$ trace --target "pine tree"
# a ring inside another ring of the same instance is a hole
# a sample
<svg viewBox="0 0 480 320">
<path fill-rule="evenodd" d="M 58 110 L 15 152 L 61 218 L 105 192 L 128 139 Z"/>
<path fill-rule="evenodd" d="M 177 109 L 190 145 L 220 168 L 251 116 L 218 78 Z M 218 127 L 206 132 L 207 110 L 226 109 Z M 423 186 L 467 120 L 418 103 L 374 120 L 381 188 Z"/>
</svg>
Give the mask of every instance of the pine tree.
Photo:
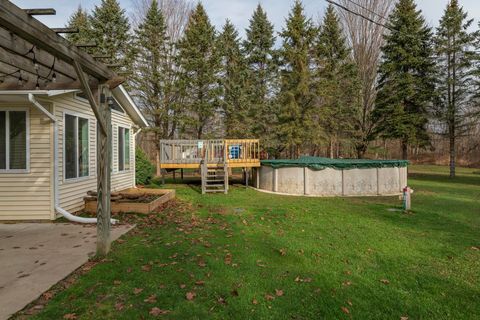
<svg viewBox="0 0 480 320">
<path fill-rule="evenodd" d="M 95 7 L 92 13 L 91 20 L 93 31 L 91 40 L 95 41 L 97 46 L 94 52 L 110 56 L 111 57 L 103 61 L 110 64 L 119 64 L 123 66 L 126 72 L 130 70 L 131 58 L 132 53 L 130 49 L 131 43 L 130 25 L 124 9 L 121 8 L 117 0 L 102 0 L 101 4 Z"/>
<path fill-rule="evenodd" d="M 278 90 L 278 68 L 276 60 L 276 51 L 274 47 L 276 39 L 274 36 L 274 28 L 262 6 L 258 5 L 252 17 L 249 21 L 249 26 L 246 30 L 246 39 L 243 44 L 246 59 L 248 68 L 248 80 L 249 110 L 249 118 L 254 120 L 251 130 L 253 136 L 262 139 L 262 143 L 265 150 L 274 154 L 278 153 L 278 148 L 276 136 L 277 111 L 274 99 Z"/>
<path fill-rule="evenodd" d="M 209 19 L 202 4 L 199 2 L 190 18 L 183 37 L 179 42 L 178 47 L 179 51 L 178 62 L 180 73 L 179 85 L 185 98 L 185 102 L 184 106 L 189 114 L 189 123 L 186 124 L 186 132 L 193 130 L 192 134 L 199 139 L 213 130 L 207 130 L 214 124 L 216 112 L 219 104 L 219 96 L 218 75 L 220 67 L 220 56 L 216 49 L 216 32 Z"/>
<path fill-rule="evenodd" d="M 152 1 L 144 19 L 135 31 L 135 35 L 133 44 L 136 49 L 135 64 L 133 82 L 137 92 L 136 97 L 138 102 L 154 127 L 151 129 L 155 131 L 157 140 L 164 138 L 172 138 L 175 130 L 175 121 L 176 113 L 174 100 L 172 97 L 173 85 L 170 80 L 174 71 L 170 68 L 168 52 L 171 44 L 166 34 L 166 26 L 163 14 L 159 8 L 157 0 Z"/>
<path fill-rule="evenodd" d="M 451 0 L 446 9 L 438 27 L 435 39 L 435 52 L 438 58 L 439 72 L 438 86 L 439 100 L 435 110 L 435 114 L 440 121 L 445 126 L 450 145 L 450 177 L 455 177 L 456 155 L 456 138 L 465 134 L 471 126 L 474 118 L 471 113 L 473 109 L 471 97 L 475 93 L 474 86 L 474 78 L 472 73 L 475 55 L 471 52 L 475 38 L 475 34 L 468 31 L 474 20 L 467 20 L 467 14 L 459 5 L 457 0 Z"/>
<path fill-rule="evenodd" d="M 247 88 L 247 73 L 246 62 L 240 47 L 240 42 L 237 30 L 231 22 L 227 20 L 219 37 L 218 42 L 218 50 L 222 59 L 221 78 L 220 82 L 222 91 L 222 106 L 224 117 L 225 136 L 229 138 L 247 137 L 250 122 L 248 118 L 248 104 L 246 88 Z"/>
<path fill-rule="evenodd" d="M 435 65 L 433 57 L 432 33 L 413 0 L 399 0 L 388 21 L 387 26 L 391 31 L 385 36 L 385 44 L 382 49 L 383 59 L 379 69 L 379 78 L 378 93 L 374 117 L 378 124 L 378 130 L 384 138 L 401 139 L 403 158 L 408 159 L 408 146 L 413 145 L 420 147 L 426 147 L 429 143 L 429 136 L 426 128 L 428 120 L 427 113 L 434 97 L 435 85 L 434 75 L 435 71 Z"/>
<path fill-rule="evenodd" d="M 279 117 L 280 129 L 280 134 L 283 145 L 289 152 L 291 156 L 299 156 L 301 153 L 301 149 L 310 136 L 312 126 L 309 115 L 314 105 L 314 97 L 311 66 L 312 58 L 311 53 L 317 31 L 310 19 L 305 16 L 303 7 L 300 1 L 297 0 L 288 16 L 285 29 L 280 34 L 283 40 L 283 44 L 280 53 L 282 70 L 281 77 L 281 90 L 280 94 L 281 110 Z"/>
<path fill-rule="evenodd" d="M 80 5 L 77 10 L 70 16 L 67 23 L 67 27 L 72 28 L 78 28 L 79 33 L 70 33 L 66 35 L 67 40 L 68 40 L 72 43 L 77 44 L 82 43 L 86 43 L 91 41 L 92 33 L 92 28 L 91 24 L 90 19 L 87 13 Z"/>
<path fill-rule="evenodd" d="M 350 50 L 347 46 L 337 15 L 332 4 L 327 9 L 320 30 L 315 49 L 317 92 L 321 98 L 318 108 L 318 124 L 323 131 L 328 141 L 330 158 L 334 158 L 334 147 L 342 137 L 346 138 L 351 141 L 354 136 L 354 114 L 359 109 L 354 107 L 358 104 L 357 98 L 359 90 L 355 64 L 353 62 L 350 55 Z"/>
</svg>

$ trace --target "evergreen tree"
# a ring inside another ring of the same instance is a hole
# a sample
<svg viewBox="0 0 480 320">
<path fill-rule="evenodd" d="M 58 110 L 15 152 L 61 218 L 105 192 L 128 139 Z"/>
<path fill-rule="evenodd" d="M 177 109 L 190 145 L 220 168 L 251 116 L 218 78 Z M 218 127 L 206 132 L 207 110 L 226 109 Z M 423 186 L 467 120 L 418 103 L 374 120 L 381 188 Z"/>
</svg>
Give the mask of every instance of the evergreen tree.
<svg viewBox="0 0 480 320">
<path fill-rule="evenodd" d="M 399 0 L 388 21 L 387 25 L 390 31 L 385 37 L 385 44 L 382 49 L 383 59 L 379 69 L 379 78 L 378 93 L 374 115 L 375 119 L 378 123 L 378 129 L 384 138 L 401 139 L 403 158 L 407 160 L 409 144 L 424 148 L 430 143 L 426 128 L 427 122 L 427 110 L 433 100 L 435 88 L 435 82 L 434 78 L 435 66 L 433 56 L 432 33 L 413 0 Z"/>
<path fill-rule="evenodd" d="M 467 20 L 467 14 L 459 5 L 457 0 L 451 0 L 448 4 L 443 16 L 440 21 L 435 40 L 435 49 L 438 61 L 439 69 L 439 79 L 438 83 L 439 103 L 436 105 L 435 114 L 441 123 L 445 125 L 446 132 L 449 138 L 450 148 L 450 177 L 455 177 L 456 155 L 456 141 L 457 137 L 464 135 L 471 126 L 474 118 L 471 113 L 473 109 L 471 100 L 474 93 L 474 79 L 472 71 L 475 55 L 471 52 L 475 37 L 475 34 L 468 31 L 474 20 Z"/>
<path fill-rule="evenodd" d="M 283 145 L 289 152 L 291 156 L 299 156 L 301 153 L 301 148 L 308 139 L 312 129 L 312 124 L 309 117 L 314 104 L 314 97 L 311 66 L 312 58 L 310 53 L 312 50 L 317 30 L 313 25 L 312 21 L 305 16 L 303 7 L 300 1 L 297 0 L 288 16 L 285 29 L 280 34 L 283 40 L 283 45 L 280 52 L 282 69 L 281 76 L 281 91 L 280 95 L 281 109 L 279 117 L 280 135 Z"/>
<path fill-rule="evenodd" d="M 222 62 L 221 78 L 220 82 L 222 91 L 222 106 L 224 117 L 225 134 L 226 138 L 233 138 L 246 137 L 249 128 L 247 92 L 246 93 L 247 81 L 247 74 L 246 63 L 240 47 L 240 42 L 237 30 L 231 22 L 227 20 L 219 37 L 218 42 L 218 49 L 221 56 Z"/>
<path fill-rule="evenodd" d="M 278 148 L 276 135 L 277 112 L 274 98 L 278 90 L 278 68 L 276 58 L 274 28 L 262 7 L 258 5 L 252 17 L 249 21 L 249 26 L 246 30 L 246 39 L 243 45 L 248 68 L 248 89 L 250 109 L 249 114 L 249 118 L 254 120 L 251 130 L 253 136 L 261 138 L 264 149 L 271 153 L 276 154 Z"/>
<path fill-rule="evenodd" d="M 351 141 L 354 136 L 355 119 L 354 114 L 360 109 L 355 107 L 358 103 L 357 99 L 359 90 L 355 65 L 352 60 L 350 54 L 350 50 L 347 46 L 339 20 L 332 4 L 327 8 L 317 41 L 315 50 L 317 91 L 321 98 L 319 104 L 318 117 L 318 123 L 320 127 L 317 131 L 322 129 L 328 141 L 330 157 L 334 158 L 334 147 L 342 137 Z"/>
<path fill-rule="evenodd" d="M 101 4 L 95 7 L 92 13 L 91 20 L 93 31 L 91 40 L 95 41 L 97 45 L 94 52 L 110 56 L 112 57 L 103 61 L 110 64 L 117 64 L 123 65 L 126 71 L 130 71 L 131 57 L 131 42 L 130 25 L 125 10 L 121 8 L 117 0 L 102 0 Z"/>
<path fill-rule="evenodd" d="M 72 28 L 78 28 L 79 33 L 72 33 L 66 34 L 66 39 L 75 44 L 91 42 L 92 32 L 92 28 L 91 24 L 90 19 L 87 13 L 80 5 L 77 10 L 70 16 L 67 23 L 67 27 Z"/>
<path fill-rule="evenodd" d="M 215 29 L 211 24 L 209 19 L 202 4 L 199 2 L 190 18 L 183 37 L 179 42 L 178 47 L 179 51 L 178 62 L 180 73 L 179 85 L 185 98 L 185 107 L 189 116 L 189 122 L 185 124 L 187 133 L 192 129 L 195 137 L 199 139 L 203 137 L 206 132 L 216 119 L 214 118 L 218 109 L 219 101 L 219 96 L 218 75 L 220 67 L 220 56 L 217 51 L 216 46 L 216 34 Z"/>
<path fill-rule="evenodd" d="M 152 0 L 145 17 L 136 30 L 133 44 L 136 49 L 135 63 L 134 73 L 132 82 L 137 92 L 136 97 L 138 102 L 149 119 L 156 134 L 156 140 L 168 138 L 172 138 L 176 127 L 176 117 L 175 102 L 173 98 L 173 85 L 171 81 L 171 77 L 174 72 L 171 68 L 168 59 L 169 49 L 171 45 L 169 39 L 166 34 L 166 26 L 163 14 L 159 8 L 157 0 Z"/>
</svg>

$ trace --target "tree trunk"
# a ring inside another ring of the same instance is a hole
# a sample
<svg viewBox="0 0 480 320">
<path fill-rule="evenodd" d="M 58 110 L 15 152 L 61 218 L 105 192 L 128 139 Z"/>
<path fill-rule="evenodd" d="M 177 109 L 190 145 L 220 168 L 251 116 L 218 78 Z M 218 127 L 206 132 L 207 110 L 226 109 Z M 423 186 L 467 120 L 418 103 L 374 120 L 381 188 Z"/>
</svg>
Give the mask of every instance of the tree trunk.
<svg viewBox="0 0 480 320">
<path fill-rule="evenodd" d="M 407 142 L 403 141 L 402 142 L 402 159 L 404 160 L 408 160 L 408 146 Z"/>
<path fill-rule="evenodd" d="M 450 130 L 450 144 L 449 148 L 450 154 L 450 178 L 455 178 L 456 174 L 456 146 L 455 129 L 452 127 Z"/>
</svg>

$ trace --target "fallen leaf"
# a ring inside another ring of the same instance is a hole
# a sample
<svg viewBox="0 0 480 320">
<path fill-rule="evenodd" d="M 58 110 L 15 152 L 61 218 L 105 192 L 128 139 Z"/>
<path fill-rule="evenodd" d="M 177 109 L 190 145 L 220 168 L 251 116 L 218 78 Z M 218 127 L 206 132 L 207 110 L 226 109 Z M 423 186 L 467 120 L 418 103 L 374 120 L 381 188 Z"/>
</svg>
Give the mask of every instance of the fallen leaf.
<svg viewBox="0 0 480 320">
<path fill-rule="evenodd" d="M 197 262 L 198 266 L 202 267 L 202 268 L 206 266 L 206 262 L 202 259 L 201 259 Z"/>
<path fill-rule="evenodd" d="M 277 297 L 278 296 L 279 297 L 284 295 L 284 294 L 283 290 L 281 290 L 275 289 L 275 293 Z"/>
<path fill-rule="evenodd" d="M 285 256 L 287 252 L 285 248 L 281 248 L 280 250 L 279 248 L 279 254 L 280 252 L 281 256 Z"/>
<path fill-rule="evenodd" d="M 143 291 L 143 289 L 141 288 L 134 288 L 133 292 L 136 296 L 137 295 Z"/>
<path fill-rule="evenodd" d="M 151 295 L 146 299 L 144 299 L 144 302 L 150 303 L 154 303 L 158 300 L 156 300 L 156 295 Z"/>
<path fill-rule="evenodd" d="M 232 256 L 229 252 L 225 257 L 224 259 L 224 263 L 228 265 L 230 265 L 232 262 Z"/>
<path fill-rule="evenodd" d="M 472 246 L 471 249 L 477 251 L 479 251 L 480 249 L 480 247 L 476 246 Z"/>
<path fill-rule="evenodd" d="M 186 284 L 180 284 L 180 288 L 183 289 L 186 287 Z"/>
<path fill-rule="evenodd" d="M 399 319 L 402 320 L 409 320 L 409 317 L 407 316 L 403 316 Z"/>
<path fill-rule="evenodd" d="M 234 296 L 239 296 L 239 294 L 237 290 L 238 289 L 235 289 L 231 291 L 231 295 Z"/>
<path fill-rule="evenodd" d="M 205 281 L 201 280 L 199 280 L 195 282 L 195 285 L 202 286 L 205 284 Z"/>
<path fill-rule="evenodd" d="M 346 314 L 350 314 L 350 313 L 349 309 L 345 307 L 341 307 L 341 310 Z"/>
<path fill-rule="evenodd" d="M 252 304 L 257 305 L 258 303 L 258 302 L 255 298 L 252 300 Z"/>
<path fill-rule="evenodd" d="M 222 297 L 219 297 L 217 300 L 218 303 L 222 304 L 226 304 L 226 300 Z"/>
<path fill-rule="evenodd" d="M 187 292 L 186 295 L 186 299 L 190 301 L 194 300 L 196 296 L 196 293 L 194 292 Z"/>
<path fill-rule="evenodd" d="M 350 281 L 344 281 L 343 284 L 343 286 L 349 286 L 353 283 Z"/>
<path fill-rule="evenodd" d="M 115 310 L 119 311 L 123 310 L 124 306 L 124 304 L 119 302 L 115 304 Z"/>
<path fill-rule="evenodd" d="M 266 293 L 265 298 L 267 301 L 271 301 L 275 299 L 275 297 L 269 294 L 267 294 Z"/>
<path fill-rule="evenodd" d="M 148 264 L 141 267 L 142 271 L 149 272 L 151 271 L 152 267 L 152 266 Z"/>
<path fill-rule="evenodd" d="M 155 307 L 150 310 L 149 314 L 153 316 L 157 316 L 165 314 L 167 314 L 171 311 L 167 310 L 163 310 L 157 307 Z"/>
<path fill-rule="evenodd" d="M 114 282 L 114 285 L 120 285 L 122 282 L 119 280 L 114 280 L 113 284 Z"/>
<path fill-rule="evenodd" d="M 390 281 L 386 279 L 382 279 L 379 281 L 386 285 L 387 285 L 391 282 Z"/>
<path fill-rule="evenodd" d="M 44 293 L 43 292 L 42 296 L 44 299 L 48 301 L 49 300 L 53 297 L 53 293 L 50 291 L 48 291 Z"/>
<path fill-rule="evenodd" d="M 73 320 L 77 319 L 77 317 L 75 313 L 67 313 L 69 314 L 65 314 L 63 317 L 63 319 Z"/>
</svg>

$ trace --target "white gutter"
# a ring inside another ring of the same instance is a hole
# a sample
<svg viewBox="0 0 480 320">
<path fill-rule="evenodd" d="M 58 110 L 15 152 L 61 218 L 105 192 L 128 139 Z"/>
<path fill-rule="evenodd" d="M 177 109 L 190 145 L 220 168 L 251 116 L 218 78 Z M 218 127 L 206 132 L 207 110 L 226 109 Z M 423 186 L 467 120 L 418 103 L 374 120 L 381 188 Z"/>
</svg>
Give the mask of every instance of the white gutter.
<svg viewBox="0 0 480 320">
<path fill-rule="evenodd" d="M 53 121 L 54 131 L 54 206 L 55 210 L 67 219 L 74 222 L 85 223 L 97 223 L 97 218 L 85 218 L 76 216 L 72 214 L 60 207 L 59 202 L 59 181 L 58 146 L 58 125 L 57 120 L 53 114 L 52 114 L 37 101 L 32 93 L 28 93 L 28 100 L 44 114 Z M 111 224 L 115 224 L 119 220 L 111 219 Z"/>
</svg>

